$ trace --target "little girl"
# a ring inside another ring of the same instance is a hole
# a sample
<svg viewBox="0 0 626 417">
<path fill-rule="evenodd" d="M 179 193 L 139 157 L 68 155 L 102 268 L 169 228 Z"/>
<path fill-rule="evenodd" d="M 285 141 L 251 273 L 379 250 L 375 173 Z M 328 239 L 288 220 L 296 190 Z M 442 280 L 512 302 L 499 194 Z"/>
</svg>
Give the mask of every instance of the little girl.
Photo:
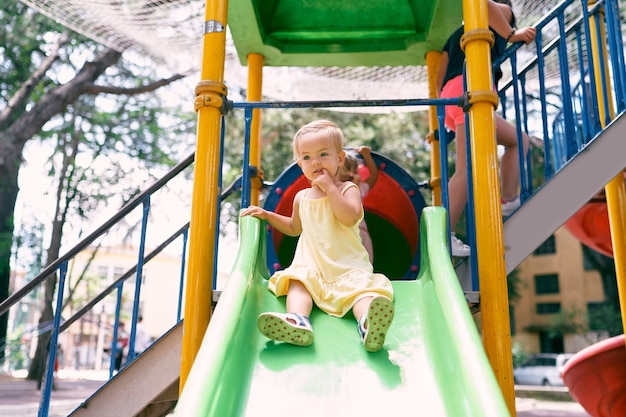
<svg viewBox="0 0 626 417">
<path fill-rule="evenodd" d="M 366 146 L 362 146 L 358 148 L 358 152 L 363 158 L 363 160 L 369 172 L 369 176 L 363 181 L 358 174 L 359 162 L 357 157 L 350 152 L 346 152 L 345 162 L 339 169 L 338 179 L 342 181 L 351 181 L 359 186 L 361 201 L 365 198 L 376 182 L 378 178 L 378 169 L 376 164 L 372 157 L 370 148 Z M 359 224 L 361 241 L 368 253 L 369 259 L 372 264 L 374 257 L 372 240 L 364 218 Z"/>
<path fill-rule="evenodd" d="M 292 264 L 284 270 L 275 272 L 269 281 L 268 287 L 277 296 L 287 295 L 286 304 L 287 314 L 268 312 L 260 315 L 257 322 L 260 332 L 270 339 L 300 346 L 307 346 L 313 343 L 314 334 L 309 318 L 313 304 L 332 316 L 342 317 L 351 310 L 357 320 L 357 325 L 365 350 L 372 352 L 379 351 L 383 345 L 394 315 L 392 283 L 382 274 L 374 273 L 366 251 L 359 238 L 359 224 L 363 217 L 363 208 L 358 187 L 353 182 L 337 180 L 337 175 L 345 160 L 343 133 L 335 123 L 325 120 L 318 120 L 305 125 L 296 133 L 292 144 L 295 158 L 307 179 L 311 181 L 311 187 L 299 191 L 294 198 L 292 216 L 288 217 L 254 206 L 242 210 L 241 216 L 251 215 L 265 220 L 273 227 L 285 235 L 300 236 Z"/>
</svg>

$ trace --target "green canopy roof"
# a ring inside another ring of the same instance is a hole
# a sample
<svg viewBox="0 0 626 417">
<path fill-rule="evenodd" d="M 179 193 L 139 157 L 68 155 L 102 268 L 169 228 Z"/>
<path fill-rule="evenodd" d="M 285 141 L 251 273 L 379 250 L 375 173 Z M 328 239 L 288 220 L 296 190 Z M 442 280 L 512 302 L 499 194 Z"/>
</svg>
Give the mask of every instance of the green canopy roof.
<svg viewBox="0 0 626 417">
<path fill-rule="evenodd" d="M 266 66 L 387 66 L 424 65 L 426 52 L 440 50 L 447 37 L 462 23 L 462 0 L 353 0 L 349 1 L 329 0 L 229 0 L 229 25 L 240 61 L 245 65 L 249 54 L 256 53 L 264 55 Z"/>
</svg>

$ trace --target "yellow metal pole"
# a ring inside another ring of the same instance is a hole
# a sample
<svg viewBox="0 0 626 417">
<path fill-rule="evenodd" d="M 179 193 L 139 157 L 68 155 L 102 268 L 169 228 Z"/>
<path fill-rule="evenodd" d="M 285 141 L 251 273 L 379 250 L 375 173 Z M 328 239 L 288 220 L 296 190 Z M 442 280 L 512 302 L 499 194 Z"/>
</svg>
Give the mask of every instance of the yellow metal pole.
<svg viewBox="0 0 626 417">
<path fill-rule="evenodd" d="M 605 33 L 605 29 L 602 17 L 600 24 L 601 39 L 597 38 L 597 29 L 596 20 L 593 16 L 589 18 L 590 31 L 592 42 L 592 55 L 594 70 L 594 77 L 598 99 L 598 105 L 600 120 L 604 129 L 607 112 L 612 120 L 614 117 L 613 108 L 606 109 L 604 105 L 602 86 L 602 80 L 610 80 L 609 68 L 608 68 L 606 55 L 607 51 L 607 47 Z M 612 107 L 612 89 L 607 86 L 607 99 L 610 107 Z M 595 2 L 595 0 L 589 0 L 588 4 L 590 8 Z M 601 60 L 604 64 L 604 74 L 600 65 Z M 604 16 L 604 11 L 602 8 L 599 13 Z"/>
<path fill-rule="evenodd" d="M 626 231 L 626 191 L 624 187 L 624 174 L 621 172 L 606 185 L 605 190 L 607 201 L 610 227 L 616 274 L 618 293 L 622 315 L 622 320 L 623 328 L 626 329 L 626 245 L 624 238 Z"/>
<path fill-rule="evenodd" d="M 623 328 L 626 329 L 626 281 L 626 242 L 624 238 L 626 231 L 626 191 L 624 183 L 624 173 L 620 171 L 605 187 L 605 191 L 611 235 L 618 291 Z M 606 92 L 609 108 L 605 109 L 603 92 L 602 87 L 602 77 L 610 83 L 606 53 L 607 49 L 603 19 L 600 19 L 600 40 L 596 35 L 596 22 L 595 18 L 590 18 L 590 25 L 593 62 L 600 117 L 602 127 L 606 128 L 605 117 L 608 111 L 611 121 L 615 116 L 613 105 L 612 89 L 608 84 Z M 600 59 L 604 62 L 605 73 L 601 73 Z M 588 4 L 592 6 L 596 0 L 590 0 Z"/>
<path fill-rule="evenodd" d="M 515 405 L 508 298 L 501 213 L 500 193 L 492 190 L 500 190 L 495 134 L 494 109 L 499 101 L 493 90 L 490 51 L 494 36 L 488 29 L 488 8 L 486 0 L 463 0 L 465 33 L 462 43 L 466 55 L 467 85 L 472 105 L 469 114 L 469 127 L 471 142 L 472 170 L 474 193 L 478 272 L 480 283 L 483 341 L 485 349 L 511 415 L 516 415 Z"/>
<path fill-rule="evenodd" d="M 250 158 L 249 164 L 257 167 L 258 176 L 251 182 L 251 204 L 258 205 L 263 176 L 261 169 L 262 140 L 261 129 L 261 109 L 253 109 L 253 117 L 251 125 Z M 264 62 L 264 58 L 261 54 L 252 54 L 248 55 L 248 84 L 247 101 L 262 101 L 262 73 Z"/>
<path fill-rule="evenodd" d="M 431 147 L 431 173 L 430 186 L 432 190 L 432 195 L 433 199 L 432 204 L 438 206 L 442 206 L 441 175 L 441 171 L 439 141 L 435 136 L 435 132 L 438 131 L 439 126 L 437 116 L 437 110 L 436 106 L 429 106 L 428 112 L 429 120 L 429 130 L 428 141 Z M 428 84 L 429 98 L 437 98 L 436 85 L 436 79 L 440 64 L 441 52 L 437 51 L 431 51 L 426 54 L 426 62 L 428 74 Z"/>
<path fill-rule="evenodd" d="M 217 229 L 217 207 L 220 191 L 218 185 L 220 146 L 221 110 L 227 90 L 224 84 L 225 39 L 226 35 L 228 0 L 207 0 L 205 17 L 201 79 L 196 88 L 196 95 L 194 106 L 198 114 L 196 152 L 190 226 L 188 270 L 186 288 L 180 381 L 179 388 L 181 392 L 201 343 L 210 319 L 211 312 L 213 263 L 215 253 L 214 240 Z"/>
</svg>

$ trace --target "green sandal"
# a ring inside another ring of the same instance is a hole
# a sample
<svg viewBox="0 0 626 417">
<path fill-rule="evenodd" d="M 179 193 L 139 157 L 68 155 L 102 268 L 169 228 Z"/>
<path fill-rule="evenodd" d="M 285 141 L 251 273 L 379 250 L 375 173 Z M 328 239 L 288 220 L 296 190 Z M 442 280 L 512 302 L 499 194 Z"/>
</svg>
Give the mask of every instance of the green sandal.
<svg viewBox="0 0 626 417">
<path fill-rule="evenodd" d="M 270 312 L 261 314 L 258 318 L 257 325 L 259 330 L 263 335 L 272 340 L 291 344 L 299 346 L 308 346 L 312 344 L 314 336 L 312 326 L 308 317 L 295 313 L 289 313 L 285 314 Z"/>
<path fill-rule="evenodd" d="M 376 352 L 382 349 L 385 341 L 387 332 L 390 326 L 394 316 L 394 306 L 392 301 L 385 297 L 379 296 L 373 298 L 370 303 L 367 312 L 363 314 L 358 323 L 358 330 L 362 340 L 363 345 L 366 351 L 371 352 Z M 367 319 L 367 329 L 365 325 Z"/>
</svg>

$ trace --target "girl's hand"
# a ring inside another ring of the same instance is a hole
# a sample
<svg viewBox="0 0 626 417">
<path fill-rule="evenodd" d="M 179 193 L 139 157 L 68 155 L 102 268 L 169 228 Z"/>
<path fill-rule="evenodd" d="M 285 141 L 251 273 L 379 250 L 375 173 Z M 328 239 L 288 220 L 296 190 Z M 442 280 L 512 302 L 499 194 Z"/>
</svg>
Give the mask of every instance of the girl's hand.
<svg viewBox="0 0 626 417">
<path fill-rule="evenodd" d="M 267 211 L 257 206 L 252 205 L 242 210 L 240 214 L 241 217 L 249 215 L 259 218 L 264 220 L 267 219 Z"/>
<path fill-rule="evenodd" d="M 323 173 L 312 180 L 311 183 L 312 187 L 316 187 L 320 190 L 326 194 L 330 187 L 335 185 L 335 180 L 329 173 L 326 169 L 323 169 Z"/>
<path fill-rule="evenodd" d="M 526 44 L 528 44 L 534 40 L 536 36 L 536 28 L 532 27 L 525 27 L 517 30 L 515 32 L 509 39 L 509 43 L 523 42 Z"/>
</svg>

